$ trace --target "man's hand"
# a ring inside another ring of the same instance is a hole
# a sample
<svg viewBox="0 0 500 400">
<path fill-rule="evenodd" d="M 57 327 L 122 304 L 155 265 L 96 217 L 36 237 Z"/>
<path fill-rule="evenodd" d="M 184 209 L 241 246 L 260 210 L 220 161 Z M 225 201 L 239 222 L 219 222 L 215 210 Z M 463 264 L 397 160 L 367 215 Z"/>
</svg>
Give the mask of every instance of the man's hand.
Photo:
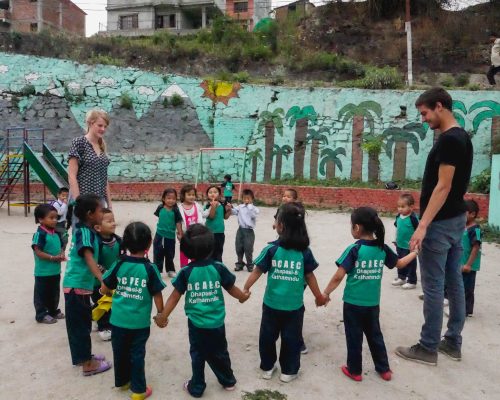
<svg viewBox="0 0 500 400">
<path fill-rule="evenodd" d="M 465 264 L 462 268 L 462 272 L 466 273 L 470 273 L 472 270 L 471 265 Z"/>
<path fill-rule="evenodd" d="M 410 251 L 420 250 L 422 248 L 422 244 L 425 237 L 426 236 L 427 228 L 423 227 L 424 226 L 419 225 L 412 236 L 409 243 L 410 245 Z"/>
</svg>

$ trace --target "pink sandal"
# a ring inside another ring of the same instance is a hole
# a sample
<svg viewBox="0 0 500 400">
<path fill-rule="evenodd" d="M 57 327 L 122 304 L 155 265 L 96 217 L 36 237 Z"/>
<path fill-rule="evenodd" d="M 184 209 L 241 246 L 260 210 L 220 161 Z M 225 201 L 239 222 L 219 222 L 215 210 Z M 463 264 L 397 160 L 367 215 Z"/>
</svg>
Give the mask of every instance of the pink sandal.
<svg viewBox="0 0 500 400">
<path fill-rule="evenodd" d="M 102 360 L 95 360 L 99 362 L 99 367 L 93 370 L 83 372 L 83 376 L 90 376 L 105 372 L 106 371 L 110 369 L 112 365 L 111 362 Z"/>
</svg>

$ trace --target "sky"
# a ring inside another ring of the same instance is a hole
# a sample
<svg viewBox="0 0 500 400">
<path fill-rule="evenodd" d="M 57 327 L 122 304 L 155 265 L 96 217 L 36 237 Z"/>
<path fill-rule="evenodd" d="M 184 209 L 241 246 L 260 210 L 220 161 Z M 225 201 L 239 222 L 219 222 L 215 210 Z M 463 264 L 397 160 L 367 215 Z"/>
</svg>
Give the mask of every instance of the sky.
<svg viewBox="0 0 500 400">
<path fill-rule="evenodd" d="M 108 0 L 71 0 L 87 13 L 86 22 L 86 35 L 90 36 L 96 33 L 100 30 L 106 30 L 106 13 L 105 8 Z M 474 4 L 489 1 L 487 0 L 456 0 L 457 5 L 453 8 L 460 8 Z M 295 0 L 272 0 L 272 8 L 290 3 Z M 313 4 L 319 5 L 324 4 L 327 0 L 312 0 Z"/>
</svg>

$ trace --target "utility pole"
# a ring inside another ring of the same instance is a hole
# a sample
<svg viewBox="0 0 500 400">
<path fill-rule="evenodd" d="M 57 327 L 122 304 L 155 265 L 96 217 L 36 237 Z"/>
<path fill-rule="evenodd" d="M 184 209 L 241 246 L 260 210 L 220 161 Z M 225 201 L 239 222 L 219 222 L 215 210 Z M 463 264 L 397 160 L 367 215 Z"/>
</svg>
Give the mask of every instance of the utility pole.
<svg viewBox="0 0 500 400">
<path fill-rule="evenodd" d="M 413 83 L 413 79 L 412 58 L 412 38 L 411 25 L 410 4 L 410 0 L 406 0 L 406 11 L 405 26 L 405 30 L 407 34 L 407 85 L 412 87 Z"/>
</svg>

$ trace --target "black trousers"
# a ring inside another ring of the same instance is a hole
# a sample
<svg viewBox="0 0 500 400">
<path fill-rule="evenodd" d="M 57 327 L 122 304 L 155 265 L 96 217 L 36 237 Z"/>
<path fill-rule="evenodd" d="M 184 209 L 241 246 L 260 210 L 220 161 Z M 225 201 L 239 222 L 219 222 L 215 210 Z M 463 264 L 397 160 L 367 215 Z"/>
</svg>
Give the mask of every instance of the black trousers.
<svg viewBox="0 0 500 400">
<path fill-rule="evenodd" d="M 224 245 L 225 241 L 225 234 L 223 233 L 214 233 L 214 248 L 213 250 L 212 257 L 214 260 L 222 262 L 222 258 Z"/>
<path fill-rule="evenodd" d="M 175 239 L 164 238 L 160 235 L 156 234 L 154 238 L 153 245 L 153 258 L 156 265 L 160 273 L 162 273 L 165 265 L 165 272 L 175 272 L 174 260 L 175 254 Z"/>
<path fill-rule="evenodd" d="M 88 361 L 92 358 L 91 345 L 92 309 L 90 299 L 90 295 L 77 295 L 73 290 L 69 293 L 64 293 L 66 318 L 65 319 L 71 356 L 73 365 L 78 365 L 84 362 Z"/>
<path fill-rule="evenodd" d="M 466 315 L 473 314 L 474 304 L 474 296 L 476 276 L 476 271 L 471 271 L 463 274 L 462 273 L 465 293 Z"/>
<path fill-rule="evenodd" d="M 360 375 L 362 372 L 362 354 L 363 334 L 365 334 L 376 370 L 379 374 L 390 370 L 387 353 L 382 333 L 380 327 L 379 318 L 380 306 L 358 306 L 343 302 L 343 314 L 347 347 L 347 366 L 351 374 Z"/>
<path fill-rule="evenodd" d="M 253 229 L 239 227 L 237 231 L 235 242 L 235 246 L 237 257 L 237 264 L 243 267 L 243 255 L 246 259 L 246 266 L 253 266 L 253 253 L 255 238 L 255 234 Z"/>
<path fill-rule="evenodd" d="M 205 365 L 206 361 L 214 373 L 219 383 L 224 387 L 230 387 L 236 385 L 236 380 L 231 367 L 231 363 L 227 345 L 224 325 L 218 328 L 208 329 L 198 328 L 188 319 L 190 349 L 190 353 L 192 365 L 192 377 L 188 384 L 188 391 L 194 397 L 201 397 L 206 387 L 204 371 Z"/>
<path fill-rule="evenodd" d="M 115 381 L 115 386 L 120 387 L 125 385 L 130 382 L 130 388 L 133 393 L 142 393 L 146 392 L 145 364 L 146 347 L 146 343 L 150 335 L 150 328 L 136 329 L 131 329 L 123 328 L 112 325 L 112 343 L 114 363 Z"/>
<path fill-rule="evenodd" d="M 495 66 L 491 65 L 486 75 L 487 75 L 488 80 L 491 85 L 495 85 L 496 83 L 495 79 L 495 75 L 500 72 L 500 66 Z"/>
<path fill-rule="evenodd" d="M 292 375 L 297 374 L 300 368 L 300 349 L 302 340 L 302 332 L 304 312 L 304 307 L 291 311 L 276 310 L 263 304 L 263 308 L 259 340 L 260 368 L 265 371 L 271 370 L 277 361 L 276 342 L 281 335 L 281 345 L 279 359 L 282 374 Z"/>
<path fill-rule="evenodd" d="M 405 268 L 398 269 L 397 273 L 399 278 L 403 280 L 407 280 L 408 283 L 413 284 L 417 284 L 417 259 L 412 260 Z M 398 258 L 402 258 L 409 254 L 411 250 L 400 248 L 401 247 L 396 247 Z"/>
<path fill-rule="evenodd" d="M 54 275 L 52 276 L 45 276 L 41 277 L 35 276 L 34 291 L 34 305 L 36 314 L 35 317 L 36 321 L 41 322 L 46 315 L 49 315 L 54 318 L 60 311 L 58 308 L 60 297 L 60 275 Z"/>
<path fill-rule="evenodd" d="M 55 228 L 55 230 L 59 235 L 61 239 L 62 248 L 63 252 L 66 249 L 68 241 L 68 232 L 66 228 L 66 221 L 61 221 L 63 222 L 58 222 Z"/>
<path fill-rule="evenodd" d="M 110 318 L 111 314 L 111 310 L 107 311 L 109 312 L 104 313 L 104 314 L 100 319 L 95 322 L 97 322 L 98 330 L 101 331 L 107 330 L 111 330 Z M 98 300 L 103 296 L 99 292 L 100 286 L 97 287 L 94 287 L 93 294 L 92 292 L 91 298 L 93 305 L 92 309 L 96 308 Z"/>
</svg>

